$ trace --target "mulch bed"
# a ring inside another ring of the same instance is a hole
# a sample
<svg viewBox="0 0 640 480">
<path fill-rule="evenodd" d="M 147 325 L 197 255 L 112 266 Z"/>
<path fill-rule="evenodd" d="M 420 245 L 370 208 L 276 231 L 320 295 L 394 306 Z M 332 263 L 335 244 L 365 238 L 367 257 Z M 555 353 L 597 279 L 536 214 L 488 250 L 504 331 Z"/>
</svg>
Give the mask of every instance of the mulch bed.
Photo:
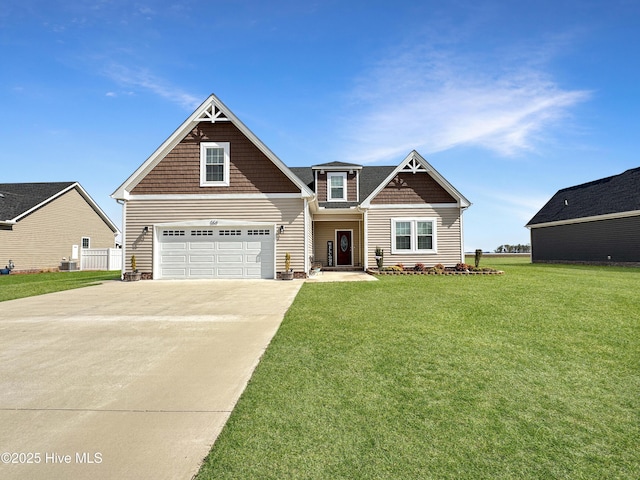
<svg viewBox="0 0 640 480">
<path fill-rule="evenodd" d="M 380 271 L 376 268 L 371 268 L 367 269 L 367 273 L 374 275 L 468 275 L 503 275 L 505 271 L 489 269 L 480 271 L 462 270 L 457 270 L 454 268 L 448 267 L 443 270 L 430 270 L 418 271 L 409 269 L 400 271 L 394 270 L 384 270 Z"/>
</svg>

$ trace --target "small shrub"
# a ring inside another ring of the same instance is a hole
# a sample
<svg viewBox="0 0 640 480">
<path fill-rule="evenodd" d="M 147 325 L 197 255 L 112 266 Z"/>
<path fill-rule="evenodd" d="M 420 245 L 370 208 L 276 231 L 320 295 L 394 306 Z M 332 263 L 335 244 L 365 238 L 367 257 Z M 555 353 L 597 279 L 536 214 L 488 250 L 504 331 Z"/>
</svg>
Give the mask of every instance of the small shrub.
<svg viewBox="0 0 640 480">
<path fill-rule="evenodd" d="M 404 267 L 402 263 L 397 263 L 399 264 L 394 265 L 399 268 L 399 271 L 404 271 Z"/>
<path fill-rule="evenodd" d="M 393 265 L 395 266 L 390 266 L 384 267 L 380 270 L 383 271 L 399 271 L 397 272 L 403 271 L 403 269 L 402 267 L 398 265 Z"/>
<path fill-rule="evenodd" d="M 433 268 L 437 270 L 440 270 L 441 271 L 445 269 L 445 266 L 444 265 L 439 263 L 440 264 L 436 264 Z"/>
<path fill-rule="evenodd" d="M 455 268 L 457 272 L 458 271 L 467 271 L 471 269 L 472 267 L 469 265 L 465 263 L 458 263 Z"/>
<path fill-rule="evenodd" d="M 426 271 L 426 268 L 424 264 L 422 263 L 418 263 L 414 266 L 414 270 L 417 271 L 421 272 Z"/>
</svg>

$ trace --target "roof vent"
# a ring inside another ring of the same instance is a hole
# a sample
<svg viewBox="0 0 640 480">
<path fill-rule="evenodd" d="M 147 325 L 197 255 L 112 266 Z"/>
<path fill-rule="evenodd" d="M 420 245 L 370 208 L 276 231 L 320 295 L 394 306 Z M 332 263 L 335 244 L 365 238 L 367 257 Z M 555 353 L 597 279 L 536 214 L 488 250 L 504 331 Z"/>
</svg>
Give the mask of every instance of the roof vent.
<svg viewBox="0 0 640 480">
<path fill-rule="evenodd" d="M 567 206 L 568 206 L 569 202 L 568 203 L 568 199 L 564 199 L 564 205 Z"/>
</svg>

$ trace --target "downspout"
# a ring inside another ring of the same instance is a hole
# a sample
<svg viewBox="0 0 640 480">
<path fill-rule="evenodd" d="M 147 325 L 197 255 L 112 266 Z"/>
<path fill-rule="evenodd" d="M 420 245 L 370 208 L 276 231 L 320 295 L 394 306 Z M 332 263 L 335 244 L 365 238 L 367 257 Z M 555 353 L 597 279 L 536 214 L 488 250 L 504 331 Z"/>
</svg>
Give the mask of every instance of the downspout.
<svg viewBox="0 0 640 480">
<path fill-rule="evenodd" d="M 126 204 L 126 200 L 122 199 L 116 199 L 116 202 L 122 206 L 122 250 L 121 273 L 121 279 L 124 279 L 124 275 L 126 270 Z"/>
<path fill-rule="evenodd" d="M 460 232 L 461 246 L 460 259 L 461 257 L 460 263 L 465 263 L 464 244 L 464 229 L 463 214 L 467 207 L 460 207 Z"/>
</svg>

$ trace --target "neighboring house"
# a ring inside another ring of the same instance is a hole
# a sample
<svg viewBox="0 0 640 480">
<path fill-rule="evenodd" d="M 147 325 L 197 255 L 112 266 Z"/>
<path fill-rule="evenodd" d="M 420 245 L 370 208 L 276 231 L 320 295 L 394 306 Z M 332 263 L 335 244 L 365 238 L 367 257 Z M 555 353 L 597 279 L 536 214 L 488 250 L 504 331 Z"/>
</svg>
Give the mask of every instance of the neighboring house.
<svg viewBox="0 0 640 480">
<path fill-rule="evenodd" d="M 531 230 L 532 262 L 640 263 L 640 168 L 634 168 L 620 174 L 591 182 L 559 190 L 531 220 L 526 226 Z"/>
<path fill-rule="evenodd" d="M 362 269 L 375 265 L 375 247 L 383 248 L 386 265 L 401 263 L 412 266 L 417 263 L 454 265 L 464 260 L 462 237 L 462 212 L 471 204 L 421 156 L 413 150 L 398 166 L 370 167 L 340 162 L 332 162 L 305 168 L 289 168 L 240 121 L 217 97 L 211 95 L 111 196 L 123 204 L 125 271 L 132 255 L 136 256 L 138 269 L 154 278 L 275 278 L 284 268 L 285 253 L 291 253 L 291 266 L 298 277 L 306 276 L 314 263 L 328 267 Z"/>
<path fill-rule="evenodd" d="M 59 267 L 62 259 L 70 259 L 75 255 L 77 259 L 81 254 L 81 249 L 115 247 L 115 236 L 119 231 L 116 226 L 77 182 L 53 182 L 49 183 L 10 183 L 0 184 L 0 268 L 11 259 L 15 265 L 15 271 L 53 269 Z"/>
</svg>

